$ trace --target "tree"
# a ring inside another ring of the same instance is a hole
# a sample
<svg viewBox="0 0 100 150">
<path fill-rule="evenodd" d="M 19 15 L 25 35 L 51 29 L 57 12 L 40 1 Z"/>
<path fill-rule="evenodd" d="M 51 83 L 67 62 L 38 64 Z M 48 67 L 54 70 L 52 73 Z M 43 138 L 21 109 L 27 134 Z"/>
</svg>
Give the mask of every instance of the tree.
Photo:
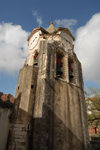
<svg viewBox="0 0 100 150">
<path fill-rule="evenodd" d="M 89 88 L 88 91 L 87 93 L 86 91 L 86 98 L 87 96 L 86 100 L 87 112 L 88 115 L 87 116 L 88 121 L 88 125 L 100 125 L 100 89 L 93 88 Z"/>
</svg>

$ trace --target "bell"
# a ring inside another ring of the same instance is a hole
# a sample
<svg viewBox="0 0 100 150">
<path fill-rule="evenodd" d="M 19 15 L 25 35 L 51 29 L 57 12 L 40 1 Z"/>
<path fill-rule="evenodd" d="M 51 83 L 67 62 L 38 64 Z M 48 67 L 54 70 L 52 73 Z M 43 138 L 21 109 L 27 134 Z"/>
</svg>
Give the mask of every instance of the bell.
<svg viewBox="0 0 100 150">
<path fill-rule="evenodd" d="M 60 77 L 63 73 L 61 70 L 61 65 L 57 64 L 57 76 Z"/>
<path fill-rule="evenodd" d="M 70 69 L 69 72 L 69 77 L 71 78 L 75 77 L 73 75 L 73 73 Z"/>
</svg>

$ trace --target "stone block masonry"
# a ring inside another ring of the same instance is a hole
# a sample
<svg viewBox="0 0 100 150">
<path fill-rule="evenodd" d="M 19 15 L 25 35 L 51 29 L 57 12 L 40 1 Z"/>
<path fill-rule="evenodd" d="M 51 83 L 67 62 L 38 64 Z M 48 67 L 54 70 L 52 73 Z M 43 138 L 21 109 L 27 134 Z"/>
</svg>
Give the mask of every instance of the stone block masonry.
<svg viewBox="0 0 100 150">
<path fill-rule="evenodd" d="M 56 30 L 52 22 L 50 27 L 47 31 L 40 27 L 33 30 L 31 34 L 28 39 L 29 41 L 29 51 L 28 56 L 22 69 L 20 70 L 19 75 L 15 99 L 16 97 L 13 113 L 9 135 L 8 144 L 8 150 L 70 150 L 88 150 L 89 139 L 88 134 L 88 130 L 86 116 L 85 98 L 84 97 L 83 82 L 81 64 L 78 59 L 73 49 L 73 42 L 74 38 L 68 29 L 60 27 Z M 36 53 L 38 53 L 38 60 L 37 65 L 32 65 L 35 60 Z M 60 62 L 59 73 L 57 67 L 58 57 Z M 34 39 L 37 35 L 38 42 L 34 44 Z M 72 74 L 68 74 L 70 70 Z"/>
</svg>

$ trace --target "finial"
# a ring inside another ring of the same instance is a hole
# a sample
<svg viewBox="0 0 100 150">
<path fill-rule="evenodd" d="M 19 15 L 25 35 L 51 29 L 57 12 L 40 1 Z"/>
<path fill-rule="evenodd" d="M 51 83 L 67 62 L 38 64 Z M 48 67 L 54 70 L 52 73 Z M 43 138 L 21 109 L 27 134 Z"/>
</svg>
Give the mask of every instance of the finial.
<svg viewBox="0 0 100 150">
<path fill-rule="evenodd" d="M 51 23 L 49 24 L 53 24 L 52 17 L 51 15 Z"/>
</svg>

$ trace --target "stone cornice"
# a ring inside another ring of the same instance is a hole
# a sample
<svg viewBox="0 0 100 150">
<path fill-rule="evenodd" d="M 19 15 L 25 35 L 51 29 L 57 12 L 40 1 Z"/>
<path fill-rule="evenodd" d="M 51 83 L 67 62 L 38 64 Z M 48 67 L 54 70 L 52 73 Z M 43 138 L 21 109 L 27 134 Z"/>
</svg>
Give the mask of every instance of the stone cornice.
<svg viewBox="0 0 100 150">
<path fill-rule="evenodd" d="M 65 32 L 71 36 L 74 41 L 75 39 L 73 35 L 72 35 L 68 28 L 60 27 L 56 30 L 56 32 L 60 31 L 64 31 Z"/>
<path fill-rule="evenodd" d="M 34 28 L 28 38 L 27 41 L 29 41 L 33 34 L 34 34 L 38 31 L 40 30 L 41 31 L 44 33 L 45 36 L 46 34 L 50 36 L 51 35 L 58 35 L 60 34 L 55 34 L 59 31 L 62 31 L 66 33 L 70 36 L 71 36 L 74 41 L 75 39 L 73 35 L 72 35 L 68 28 L 60 27 L 55 31 L 51 33 L 50 33 L 46 30 L 41 27 L 36 27 L 38 28 Z M 41 33 L 41 35 L 42 35 L 42 34 Z"/>
<path fill-rule="evenodd" d="M 44 33 L 49 34 L 46 30 L 41 27 L 36 27 L 38 28 L 34 28 L 28 38 L 27 41 L 29 41 L 33 34 L 40 30 L 41 31 Z"/>
</svg>

